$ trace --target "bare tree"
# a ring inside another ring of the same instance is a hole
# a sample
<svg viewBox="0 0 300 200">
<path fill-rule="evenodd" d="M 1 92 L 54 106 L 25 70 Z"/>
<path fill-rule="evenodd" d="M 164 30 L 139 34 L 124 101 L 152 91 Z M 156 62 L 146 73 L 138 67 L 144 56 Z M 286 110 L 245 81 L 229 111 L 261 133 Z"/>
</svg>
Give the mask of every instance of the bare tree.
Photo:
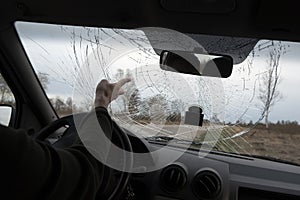
<svg viewBox="0 0 300 200">
<path fill-rule="evenodd" d="M 72 113 L 73 103 L 72 98 L 70 97 L 68 97 L 65 103 L 66 107 L 66 112 L 70 114 Z"/>
<path fill-rule="evenodd" d="M 0 102 L 2 103 L 6 103 L 9 99 L 10 96 L 12 96 L 12 94 L 9 87 L 2 76 L 0 74 Z"/>
<path fill-rule="evenodd" d="M 159 121 L 163 120 L 166 116 L 165 110 L 166 112 L 168 108 L 168 102 L 165 96 L 161 94 L 156 94 L 158 95 L 153 96 L 148 99 L 148 103 L 150 110 L 150 114 L 151 120 L 158 121 Z"/>
<path fill-rule="evenodd" d="M 272 45 L 271 49 L 270 49 L 265 72 L 261 74 L 260 79 L 259 90 L 259 94 L 258 98 L 262 104 L 263 114 L 265 121 L 266 128 L 269 128 L 269 117 L 271 109 L 271 107 L 275 105 L 274 104 L 282 99 L 282 96 L 278 88 L 278 87 L 280 83 L 280 60 L 282 56 L 286 53 L 286 46 L 282 45 L 281 42 Z"/>
<path fill-rule="evenodd" d="M 66 106 L 66 105 L 63 100 L 59 97 L 56 97 L 55 100 L 54 104 L 54 108 L 57 112 L 61 112 L 65 110 Z"/>
<path fill-rule="evenodd" d="M 139 90 L 137 89 L 135 89 L 131 95 L 129 99 L 128 106 L 128 110 L 130 114 L 133 118 L 137 117 L 137 116 L 139 113 L 139 107 L 141 103 L 141 99 L 140 97 Z"/>
<path fill-rule="evenodd" d="M 184 102 L 180 99 L 176 99 L 172 101 L 171 100 L 171 105 L 170 105 L 171 107 L 171 111 L 170 109 L 171 113 L 173 113 L 179 114 L 183 111 L 184 111 L 185 106 Z"/>
<path fill-rule="evenodd" d="M 140 103 L 140 94 L 139 90 L 138 90 L 134 80 L 132 80 L 132 81 L 123 86 L 124 91 L 125 91 L 122 99 L 124 112 L 128 112 L 132 114 L 133 114 L 132 112 L 138 113 L 138 106 Z M 125 74 L 124 69 L 118 69 L 116 74 L 114 76 L 116 80 L 119 80 L 126 77 L 133 77 L 131 71 L 127 69 Z"/>
</svg>

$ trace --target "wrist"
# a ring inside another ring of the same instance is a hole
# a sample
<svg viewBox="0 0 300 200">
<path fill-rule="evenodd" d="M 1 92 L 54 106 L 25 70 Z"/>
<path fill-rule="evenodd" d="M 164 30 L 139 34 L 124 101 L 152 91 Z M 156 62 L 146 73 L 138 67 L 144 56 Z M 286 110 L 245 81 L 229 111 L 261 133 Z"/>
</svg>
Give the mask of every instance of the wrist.
<svg viewBox="0 0 300 200">
<path fill-rule="evenodd" d="M 107 109 L 109 104 L 109 103 L 103 100 L 98 100 L 96 99 L 94 103 L 94 107 L 96 108 L 99 107 L 103 107 Z"/>
</svg>

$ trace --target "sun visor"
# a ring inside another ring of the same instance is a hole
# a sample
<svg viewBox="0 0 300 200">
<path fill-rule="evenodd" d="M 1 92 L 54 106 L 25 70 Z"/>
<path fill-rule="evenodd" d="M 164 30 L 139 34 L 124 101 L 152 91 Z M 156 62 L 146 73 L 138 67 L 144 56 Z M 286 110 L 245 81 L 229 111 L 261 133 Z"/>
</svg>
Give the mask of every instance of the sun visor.
<svg viewBox="0 0 300 200">
<path fill-rule="evenodd" d="M 209 53 L 219 54 L 231 56 L 233 59 L 234 64 L 239 64 L 243 62 L 248 56 L 249 54 L 253 49 L 259 40 L 258 39 L 244 38 L 236 37 L 214 36 L 205 35 L 193 34 L 188 34 L 188 37 L 189 36 L 195 40 Z"/>
<path fill-rule="evenodd" d="M 190 39 L 198 42 L 200 46 L 204 49 L 204 51 L 210 54 L 218 54 L 231 56 L 233 59 L 233 63 L 236 64 L 242 63 L 246 59 L 257 43 L 259 39 L 244 38 L 221 36 L 202 35 L 198 34 L 184 34 Z M 162 50 L 178 50 L 176 49 L 163 49 L 166 47 L 162 45 L 164 39 L 167 40 L 173 40 L 170 36 L 163 38 L 162 36 L 160 41 L 157 40 L 153 33 L 149 33 L 148 31 L 144 31 L 156 53 L 157 53 L 159 56 Z M 177 37 L 173 42 L 177 43 L 184 40 Z M 183 38 L 188 42 L 193 42 Z M 193 49 L 189 50 L 193 52 Z"/>
</svg>

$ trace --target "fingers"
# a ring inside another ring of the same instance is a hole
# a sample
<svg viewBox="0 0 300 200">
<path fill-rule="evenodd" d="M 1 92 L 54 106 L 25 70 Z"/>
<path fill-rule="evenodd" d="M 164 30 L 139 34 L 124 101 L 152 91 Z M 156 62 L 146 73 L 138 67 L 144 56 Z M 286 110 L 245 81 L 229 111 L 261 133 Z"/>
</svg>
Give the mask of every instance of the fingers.
<svg viewBox="0 0 300 200">
<path fill-rule="evenodd" d="M 106 79 L 102 79 L 104 80 L 101 80 L 98 84 L 96 88 L 96 92 L 103 92 L 103 90 L 105 90 L 109 83 Z"/>
<path fill-rule="evenodd" d="M 111 85 L 113 92 L 113 96 L 114 100 L 116 98 L 120 95 L 124 94 L 124 91 L 121 87 L 125 85 L 127 83 L 131 81 L 131 78 L 124 78 L 118 81 L 118 82 Z"/>
<path fill-rule="evenodd" d="M 131 78 L 124 78 L 118 81 L 119 82 L 109 84 L 110 89 L 113 90 L 117 91 L 121 89 L 122 86 L 131 81 Z"/>
<path fill-rule="evenodd" d="M 129 78 L 124 78 L 118 81 L 115 85 L 116 89 L 120 89 L 122 86 L 131 81 L 131 78 L 127 77 Z"/>
<path fill-rule="evenodd" d="M 101 80 L 97 86 L 96 91 L 96 96 L 94 104 L 96 108 L 97 107 L 100 106 L 105 107 L 107 108 L 110 102 L 114 100 L 120 95 L 124 94 L 125 93 L 123 89 L 121 87 L 127 83 L 131 81 L 131 78 L 125 78 L 115 83 L 109 83 L 109 81 L 105 79 Z"/>
<path fill-rule="evenodd" d="M 97 91 L 100 90 L 99 92 L 101 91 L 108 94 L 114 93 L 115 94 L 120 95 L 124 94 L 124 90 L 121 89 L 121 87 L 125 85 L 127 83 L 131 81 L 131 78 L 124 78 L 115 83 L 110 83 L 105 79 L 101 80 L 97 87 Z"/>
<path fill-rule="evenodd" d="M 118 95 L 122 95 L 126 92 L 122 89 L 120 89 L 118 93 Z"/>
<path fill-rule="evenodd" d="M 108 84 L 109 83 L 108 80 L 104 79 L 102 79 L 99 84 L 104 85 Z"/>
</svg>

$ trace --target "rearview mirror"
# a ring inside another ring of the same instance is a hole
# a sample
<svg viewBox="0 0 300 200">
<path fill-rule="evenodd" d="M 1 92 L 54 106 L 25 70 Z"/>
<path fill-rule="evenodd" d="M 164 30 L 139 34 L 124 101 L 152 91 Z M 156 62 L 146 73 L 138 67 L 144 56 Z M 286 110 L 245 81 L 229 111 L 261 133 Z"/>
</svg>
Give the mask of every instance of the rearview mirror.
<svg viewBox="0 0 300 200">
<path fill-rule="evenodd" d="M 12 118 L 13 112 L 13 107 L 9 105 L 0 105 L 0 124 L 4 126 L 9 126 Z"/>
<path fill-rule="evenodd" d="M 224 55 L 212 55 L 180 51 L 169 51 L 163 50 L 160 55 L 160 66 L 163 70 L 195 75 L 202 76 L 218 77 L 223 78 L 227 78 L 231 75 L 233 66 L 233 60 L 230 56 Z"/>
</svg>

